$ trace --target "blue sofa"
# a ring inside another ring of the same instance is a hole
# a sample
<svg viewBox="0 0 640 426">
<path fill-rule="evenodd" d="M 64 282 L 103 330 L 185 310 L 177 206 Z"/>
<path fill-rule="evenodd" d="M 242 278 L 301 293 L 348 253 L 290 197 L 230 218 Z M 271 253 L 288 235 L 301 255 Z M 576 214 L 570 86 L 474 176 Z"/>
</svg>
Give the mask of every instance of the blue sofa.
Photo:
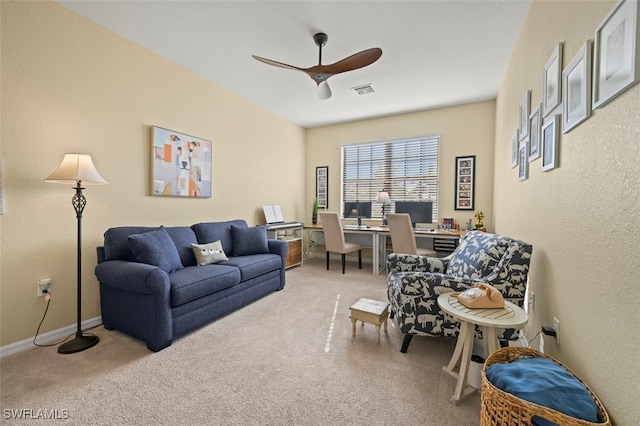
<svg viewBox="0 0 640 426">
<path fill-rule="evenodd" d="M 104 235 L 104 245 L 98 248 L 98 262 L 95 272 L 100 284 L 102 318 L 105 328 L 118 330 L 145 342 L 149 349 L 156 352 L 170 345 L 174 339 L 238 309 L 274 291 L 281 290 L 285 284 L 285 263 L 288 246 L 285 241 L 267 239 L 265 227 L 248 227 L 244 219 L 231 221 L 199 223 L 191 226 L 159 227 L 125 226 L 108 229 Z"/>
</svg>

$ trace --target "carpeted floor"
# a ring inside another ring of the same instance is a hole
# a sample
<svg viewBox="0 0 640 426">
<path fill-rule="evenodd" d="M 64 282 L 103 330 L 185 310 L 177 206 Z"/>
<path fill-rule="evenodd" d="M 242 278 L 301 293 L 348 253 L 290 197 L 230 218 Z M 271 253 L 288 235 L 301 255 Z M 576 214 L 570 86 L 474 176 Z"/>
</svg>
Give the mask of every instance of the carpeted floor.
<svg viewBox="0 0 640 426">
<path fill-rule="evenodd" d="M 325 271 L 324 258 L 316 258 L 288 271 L 286 288 L 178 340 L 161 352 L 152 353 L 140 342 L 117 332 L 99 327 L 93 331 L 102 339 L 94 348 L 73 355 L 59 355 L 55 348 L 38 348 L 3 359 L 0 364 L 2 421 L 11 424 L 48 424 L 46 420 L 15 420 L 11 410 L 32 410 L 29 416 L 54 415 L 56 424 L 109 425 L 117 424 L 228 425 L 475 425 L 479 423 L 480 399 L 478 393 L 454 407 L 449 401 L 456 381 L 440 369 L 449 361 L 456 341 L 448 339 L 415 337 L 405 355 L 399 351 L 403 337 L 393 322 L 389 321 L 388 333 L 381 332 L 381 342 L 376 344 L 374 325 L 358 325 L 356 338 L 352 339 L 349 307 L 362 297 L 386 301 L 386 276 L 372 276 L 369 264 L 361 270 L 350 260 L 345 276 L 340 273 L 339 261 L 333 262 L 331 271 Z"/>
</svg>

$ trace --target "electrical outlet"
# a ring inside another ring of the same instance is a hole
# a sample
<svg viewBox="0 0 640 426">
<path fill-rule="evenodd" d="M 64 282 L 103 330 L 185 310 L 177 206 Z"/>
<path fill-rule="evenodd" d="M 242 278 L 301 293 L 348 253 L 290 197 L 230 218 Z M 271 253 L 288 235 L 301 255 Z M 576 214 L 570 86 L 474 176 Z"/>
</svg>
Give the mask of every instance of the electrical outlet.
<svg viewBox="0 0 640 426">
<path fill-rule="evenodd" d="M 555 338 L 557 344 L 560 344 L 560 332 L 559 330 L 560 326 L 560 322 L 555 316 L 553 319 L 553 329 L 555 330 L 556 334 Z"/>
<path fill-rule="evenodd" d="M 539 351 L 542 353 L 544 353 L 544 335 L 540 335 L 539 347 Z"/>
<path fill-rule="evenodd" d="M 47 294 L 50 293 L 52 282 L 51 278 L 47 278 L 43 279 L 40 279 L 38 282 L 37 293 L 37 297 L 43 297 Z"/>
<path fill-rule="evenodd" d="M 532 291 L 531 290 L 528 294 L 528 307 L 532 312 L 535 308 L 535 293 Z"/>
</svg>

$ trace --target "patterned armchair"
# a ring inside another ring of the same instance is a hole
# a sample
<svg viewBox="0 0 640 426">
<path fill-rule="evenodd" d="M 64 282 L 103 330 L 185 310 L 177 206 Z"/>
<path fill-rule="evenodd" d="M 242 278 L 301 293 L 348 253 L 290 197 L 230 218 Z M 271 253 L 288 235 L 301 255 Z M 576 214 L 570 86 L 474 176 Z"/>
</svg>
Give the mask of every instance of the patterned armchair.
<svg viewBox="0 0 640 426">
<path fill-rule="evenodd" d="M 459 333 L 460 324 L 450 316 L 442 312 L 437 302 L 438 296 L 446 292 L 463 291 L 480 282 L 490 284 L 502 292 L 504 299 L 522 307 L 527 283 L 527 278 L 532 251 L 531 245 L 521 241 L 498 235 L 477 231 L 472 231 L 465 235 L 454 252 L 445 258 L 435 258 L 416 255 L 393 253 L 387 257 L 387 289 L 391 317 L 395 319 L 405 337 L 401 351 L 405 353 L 413 335 L 456 337 Z M 498 335 L 501 340 L 517 340 L 516 330 L 508 329 Z M 478 327 L 475 334 L 479 335 L 481 331 Z"/>
</svg>

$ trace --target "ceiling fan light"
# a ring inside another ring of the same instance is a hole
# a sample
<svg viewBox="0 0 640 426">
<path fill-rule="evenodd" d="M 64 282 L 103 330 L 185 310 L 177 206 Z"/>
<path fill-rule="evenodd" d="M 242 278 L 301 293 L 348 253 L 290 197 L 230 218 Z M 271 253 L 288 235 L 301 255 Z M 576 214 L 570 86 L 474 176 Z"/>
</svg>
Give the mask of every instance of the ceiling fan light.
<svg viewBox="0 0 640 426">
<path fill-rule="evenodd" d="M 318 84 L 318 95 L 321 100 L 325 100 L 331 97 L 332 93 L 327 81 L 324 81 Z"/>
</svg>

